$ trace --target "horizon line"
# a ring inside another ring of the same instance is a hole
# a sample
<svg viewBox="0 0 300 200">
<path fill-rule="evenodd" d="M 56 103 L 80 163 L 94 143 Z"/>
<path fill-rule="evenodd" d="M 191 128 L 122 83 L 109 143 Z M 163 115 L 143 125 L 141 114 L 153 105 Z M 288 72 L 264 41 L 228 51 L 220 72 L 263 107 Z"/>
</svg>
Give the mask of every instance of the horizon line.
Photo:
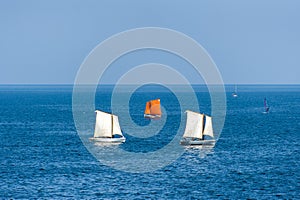
<svg viewBox="0 0 300 200">
<path fill-rule="evenodd" d="M 196 83 L 186 84 L 173 84 L 175 83 L 168 84 L 150 83 L 148 84 L 143 84 L 146 85 L 168 85 L 226 85 L 238 85 L 236 86 L 243 85 L 300 85 L 300 83 L 233 83 L 215 84 Z M 44 85 L 51 86 L 51 85 L 56 86 L 60 85 L 62 86 L 66 85 L 65 86 L 77 85 L 73 83 L 0 83 L 0 86 L 14 86 L 12 85 L 19 86 L 31 86 L 40 85 L 40 86 Z M 105 83 L 103 84 L 96 84 L 98 85 L 102 85 L 106 86 L 113 85 L 117 85 L 117 84 L 111 83 Z M 118 84 L 119 85 L 129 86 L 130 85 L 140 85 L 138 84 Z M 76 84 L 79 85 L 95 85 L 93 84 Z"/>
</svg>

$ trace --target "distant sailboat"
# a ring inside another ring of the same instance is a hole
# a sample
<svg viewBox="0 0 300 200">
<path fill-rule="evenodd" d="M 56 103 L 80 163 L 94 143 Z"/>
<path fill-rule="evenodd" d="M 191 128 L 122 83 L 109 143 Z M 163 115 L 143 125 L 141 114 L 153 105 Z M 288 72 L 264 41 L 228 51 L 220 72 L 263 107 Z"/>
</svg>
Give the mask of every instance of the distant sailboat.
<svg viewBox="0 0 300 200">
<path fill-rule="evenodd" d="M 237 85 L 235 85 L 235 90 L 232 94 L 233 97 L 238 97 L 237 90 Z"/>
<path fill-rule="evenodd" d="M 116 143 L 120 143 L 125 142 L 125 138 L 122 133 L 119 123 L 118 116 L 107 113 L 97 110 L 96 111 L 96 121 L 95 126 L 94 137 L 93 137 L 89 139 L 97 142 Z"/>
<path fill-rule="evenodd" d="M 155 119 L 156 118 L 161 118 L 162 112 L 161 114 L 160 99 L 156 99 L 154 100 L 148 101 L 146 104 L 145 110 L 144 113 L 144 117 L 147 118 Z"/>
<path fill-rule="evenodd" d="M 265 114 L 269 112 L 270 108 L 268 105 L 266 98 L 264 98 L 264 107 L 265 111 L 262 113 L 266 113 Z"/>
<path fill-rule="evenodd" d="M 187 118 L 185 130 L 183 137 L 180 142 L 180 144 L 185 145 L 211 145 L 215 143 L 214 135 L 213 133 L 212 118 L 209 116 L 191 111 L 187 110 L 186 112 L 187 114 Z"/>
</svg>

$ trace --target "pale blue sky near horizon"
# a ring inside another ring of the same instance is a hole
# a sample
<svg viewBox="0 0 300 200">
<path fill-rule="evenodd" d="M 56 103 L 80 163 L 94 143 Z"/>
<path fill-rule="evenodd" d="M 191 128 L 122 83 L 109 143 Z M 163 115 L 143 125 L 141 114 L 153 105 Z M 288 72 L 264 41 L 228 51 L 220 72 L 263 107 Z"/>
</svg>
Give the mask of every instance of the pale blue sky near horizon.
<svg viewBox="0 0 300 200">
<path fill-rule="evenodd" d="M 235 0 L 218 1 L 214 0 L 192 0 L 188 1 L 168 0 L 162 1 L 158 0 L 146 1 L 130 0 L 132 1 L 112 0 L 99 1 L 93 0 L 67 0 L 63 1 L 53 0 L 40 1 L 36 0 L 1 0 L 0 5 L 0 84 L 73 84 L 76 74 L 82 62 L 92 49 L 101 42 L 113 35 L 129 29 L 145 27 L 159 27 L 173 29 L 189 36 L 195 40 L 205 48 L 216 64 L 222 76 L 224 83 L 231 84 L 300 84 L 300 11 L 300 1 L 294 0 L 247 0 L 243 1 Z M 160 57 L 155 53 L 125 60 L 126 64 L 133 65 L 137 59 L 139 63 L 155 61 L 160 63 Z M 189 66 L 182 65 L 186 71 L 192 72 Z M 164 56 L 161 61 L 171 59 L 173 57 Z M 191 77 L 191 82 L 197 82 L 197 77 Z M 168 63 L 175 63 L 176 59 Z M 111 70 L 118 70 L 117 66 Z"/>
</svg>

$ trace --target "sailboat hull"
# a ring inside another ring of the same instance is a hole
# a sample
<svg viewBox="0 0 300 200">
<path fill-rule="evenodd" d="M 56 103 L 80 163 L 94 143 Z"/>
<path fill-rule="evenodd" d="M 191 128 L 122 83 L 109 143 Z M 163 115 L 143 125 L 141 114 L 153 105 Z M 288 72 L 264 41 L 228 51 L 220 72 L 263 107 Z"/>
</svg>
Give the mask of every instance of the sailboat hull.
<svg viewBox="0 0 300 200">
<path fill-rule="evenodd" d="M 93 137 L 89 138 L 89 139 L 96 142 L 109 143 L 124 143 L 126 141 L 125 137 L 117 138 L 106 138 L 96 137 Z"/>
<path fill-rule="evenodd" d="M 154 115 L 148 114 L 144 114 L 144 118 L 157 119 L 161 118 L 161 115 Z"/>
<path fill-rule="evenodd" d="M 214 140 L 196 140 L 188 139 L 184 139 L 180 141 L 180 144 L 183 145 L 214 145 L 216 141 Z"/>
</svg>

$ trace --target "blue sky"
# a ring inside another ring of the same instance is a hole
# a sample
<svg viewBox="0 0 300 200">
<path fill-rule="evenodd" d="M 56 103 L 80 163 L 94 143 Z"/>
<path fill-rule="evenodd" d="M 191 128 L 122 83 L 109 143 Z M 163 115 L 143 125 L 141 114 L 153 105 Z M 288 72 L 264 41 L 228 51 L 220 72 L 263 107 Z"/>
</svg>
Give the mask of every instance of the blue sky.
<svg viewBox="0 0 300 200">
<path fill-rule="evenodd" d="M 258 83 L 267 84 L 300 84 L 300 22 L 300 1 L 294 0 L 225 0 L 190 0 L 186 1 L 168 0 L 153 0 L 149 1 L 131 0 L 108 0 L 104 1 L 88 0 L 67 0 L 63 1 L 53 0 L 38 1 L 26 0 L 1 0 L 0 5 L 0 84 L 73 84 L 77 71 L 84 59 L 95 46 L 110 36 L 129 29 L 153 26 L 173 29 L 181 32 L 193 38 L 206 49 L 217 65 L 225 83 L 252 84 Z M 150 62 L 149 58 L 139 60 Z"/>
</svg>

